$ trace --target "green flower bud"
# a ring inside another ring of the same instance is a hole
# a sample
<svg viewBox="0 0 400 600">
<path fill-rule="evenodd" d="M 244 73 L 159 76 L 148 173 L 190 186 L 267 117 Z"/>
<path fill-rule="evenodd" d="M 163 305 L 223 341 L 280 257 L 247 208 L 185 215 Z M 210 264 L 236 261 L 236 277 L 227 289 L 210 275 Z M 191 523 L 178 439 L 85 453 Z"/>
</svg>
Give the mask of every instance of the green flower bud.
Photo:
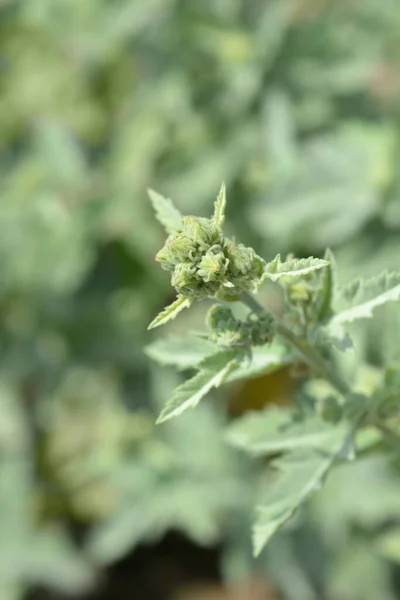
<svg viewBox="0 0 400 600">
<path fill-rule="evenodd" d="M 165 244 L 162 249 L 156 254 L 156 260 L 161 263 L 161 267 L 165 270 L 170 271 L 174 269 L 177 263 L 176 258 L 171 252 L 169 248 Z"/>
<path fill-rule="evenodd" d="M 224 239 L 222 230 L 211 220 L 209 219 L 191 216 L 184 216 L 182 219 L 184 226 L 185 233 L 197 244 L 201 246 L 213 245 L 218 243 L 222 244 Z"/>
<path fill-rule="evenodd" d="M 185 296 L 190 297 L 194 296 L 199 297 L 199 292 L 204 284 L 196 277 L 196 267 L 190 262 L 183 262 L 176 265 L 171 281 L 172 284 L 178 293 Z M 201 298 L 202 294 L 200 294 Z"/>
<path fill-rule="evenodd" d="M 164 246 L 158 253 L 156 256 L 156 260 L 160 262 L 162 267 L 167 270 L 171 270 L 179 263 L 185 261 L 193 249 L 193 241 L 184 233 L 179 231 L 168 237 Z"/>
<path fill-rule="evenodd" d="M 254 279 L 259 279 L 263 275 L 266 262 L 259 256 L 255 253 L 253 249 L 251 249 L 253 256 L 252 261 L 252 265 L 250 273 L 251 278 Z"/>
<path fill-rule="evenodd" d="M 230 308 L 216 305 L 209 310 L 207 317 L 207 324 L 211 331 L 211 340 L 223 347 L 235 347 L 248 345 L 249 339 L 247 333 L 244 329 L 241 321 L 235 318 Z"/>
<path fill-rule="evenodd" d="M 184 230 L 186 234 L 190 237 L 193 242 L 207 245 L 211 244 L 212 238 L 212 223 L 209 219 L 191 216 L 183 216 L 182 219 L 184 226 Z"/>
<path fill-rule="evenodd" d="M 199 268 L 197 274 L 205 282 L 215 281 L 218 277 L 219 281 L 225 275 L 229 262 L 222 251 L 222 247 L 218 245 L 214 245 L 209 251 L 205 253 L 199 264 Z"/>
<path fill-rule="evenodd" d="M 240 294 L 241 292 L 254 289 L 263 273 L 265 263 L 263 259 L 256 254 L 252 248 L 245 247 L 243 244 L 234 244 L 228 241 L 225 245 L 225 253 L 229 261 L 229 266 L 226 275 L 227 280 L 232 283 L 234 287 L 226 290 L 227 294 L 234 295 Z"/>
<path fill-rule="evenodd" d="M 252 345 L 260 346 L 271 343 L 276 331 L 276 325 L 272 315 L 265 315 L 254 319 L 253 316 L 248 318 L 248 324 L 250 332 L 250 336 Z"/>
<path fill-rule="evenodd" d="M 172 285 L 175 287 L 179 287 L 183 286 L 190 285 L 190 282 L 194 280 L 194 275 L 197 268 L 190 262 L 184 262 L 176 265 L 172 278 Z"/>
<path fill-rule="evenodd" d="M 243 244 L 234 244 L 229 241 L 226 245 L 225 251 L 226 255 L 230 262 L 229 267 L 229 271 L 233 278 L 242 275 L 247 275 L 251 270 L 253 263 L 253 259 L 254 251 L 250 248 L 245 247 Z"/>
<path fill-rule="evenodd" d="M 235 319 L 231 309 L 227 307 L 219 305 L 213 305 L 208 312 L 206 322 L 209 329 L 214 330 L 225 326 L 232 323 Z"/>
</svg>

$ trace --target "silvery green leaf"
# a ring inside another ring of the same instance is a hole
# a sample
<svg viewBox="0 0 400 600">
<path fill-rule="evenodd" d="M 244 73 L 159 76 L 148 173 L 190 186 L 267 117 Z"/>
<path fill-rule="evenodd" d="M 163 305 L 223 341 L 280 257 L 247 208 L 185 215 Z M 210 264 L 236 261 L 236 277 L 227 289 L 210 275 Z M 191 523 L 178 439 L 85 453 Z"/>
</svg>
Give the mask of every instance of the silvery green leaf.
<svg viewBox="0 0 400 600">
<path fill-rule="evenodd" d="M 150 358 L 163 365 L 173 365 L 181 369 L 186 369 L 198 365 L 204 358 L 212 353 L 215 349 L 215 345 L 207 340 L 196 336 L 192 336 L 182 337 L 175 336 L 167 338 L 160 339 L 147 346 L 146 353 Z"/>
<path fill-rule="evenodd" d="M 254 455 L 266 455 L 303 449 L 324 449 L 337 439 L 342 439 L 344 435 L 344 426 L 340 425 L 334 426 L 313 415 L 303 420 L 293 420 L 292 411 L 276 407 L 267 409 L 261 412 L 250 412 L 233 422 L 228 428 L 226 434 L 227 441 L 234 446 L 245 450 Z"/>
<path fill-rule="evenodd" d="M 224 223 L 225 219 L 226 199 L 226 190 L 225 183 L 222 183 L 222 185 L 216 201 L 214 211 L 213 220 L 218 227 L 222 227 Z"/>
<path fill-rule="evenodd" d="M 359 279 L 353 281 L 338 291 L 336 302 L 339 310 L 332 319 L 329 324 L 329 329 L 334 330 L 340 328 L 343 324 L 352 322 L 359 319 L 372 317 L 375 308 L 388 302 L 398 301 L 400 298 L 400 273 L 390 273 L 385 271 L 377 277 L 365 280 Z"/>
<path fill-rule="evenodd" d="M 282 262 L 279 253 L 273 260 L 265 265 L 264 272 L 262 276 L 262 280 L 270 279 L 272 281 L 276 281 L 283 277 L 287 280 L 294 278 L 301 277 L 310 273 L 316 270 L 329 266 L 329 261 L 312 257 L 299 259 L 293 259 Z"/>
<path fill-rule="evenodd" d="M 343 326 L 338 325 L 335 327 L 320 327 L 316 330 L 315 335 L 313 342 L 315 343 L 317 339 L 320 344 L 331 346 L 343 352 L 354 349 L 353 342 L 348 332 L 344 330 Z"/>
<path fill-rule="evenodd" d="M 247 379 L 274 372 L 292 363 L 294 358 L 292 353 L 283 345 L 276 341 L 273 341 L 272 344 L 253 348 L 252 351 L 252 357 L 250 362 L 245 361 L 240 364 L 237 369 L 233 370 L 227 377 L 227 381 L 237 381 L 243 379 Z"/>
<path fill-rule="evenodd" d="M 336 454 L 333 450 L 325 452 L 307 451 L 297 451 L 283 457 L 273 463 L 280 473 L 276 482 L 271 484 L 261 505 L 257 507 L 257 516 L 253 528 L 253 547 L 255 556 L 258 556 L 271 537 L 288 521 L 307 498 L 321 486 L 324 478 L 333 464 Z"/>
<path fill-rule="evenodd" d="M 148 194 L 152 203 L 157 219 L 164 227 L 168 234 L 172 234 L 182 226 L 182 216 L 180 212 L 173 204 L 171 200 L 166 198 L 157 192 L 149 188 Z"/>
<path fill-rule="evenodd" d="M 164 324 L 171 320 L 175 319 L 178 314 L 184 309 L 190 307 L 194 299 L 183 296 L 179 296 L 172 304 L 167 307 L 152 321 L 148 327 L 148 329 L 152 329 Z"/>
<path fill-rule="evenodd" d="M 158 418 L 157 423 L 163 422 L 171 418 L 179 415 L 188 408 L 194 408 L 207 393 L 213 388 L 217 388 L 224 382 L 231 371 L 236 367 L 238 363 L 236 359 L 232 359 L 227 362 L 221 360 L 221 355 L 226 353 L 218 353 L 215 357 L 215 366 L 210 358 L 207 363 L 208 368 L 201 370 L 193 377 L 185 382 L 176 389 L 172 397 L 168 402 Z"/>
</svg>

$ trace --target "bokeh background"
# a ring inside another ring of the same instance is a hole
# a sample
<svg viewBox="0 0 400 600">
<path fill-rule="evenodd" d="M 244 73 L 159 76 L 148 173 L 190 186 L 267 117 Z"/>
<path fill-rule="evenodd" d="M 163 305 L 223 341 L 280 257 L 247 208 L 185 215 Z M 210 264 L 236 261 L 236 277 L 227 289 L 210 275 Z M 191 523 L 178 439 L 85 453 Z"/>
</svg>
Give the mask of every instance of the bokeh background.
<svg viewBox="0 0 400 600">
<path fill-rule="evenodd" d="M 0 600 L 329 600 L 393 600 L 400 597 L 400 477 L 397 463 L 368 457 L 353 466 L 338 470 L 291 526 L 275 538 L 257 562 L 251 558 L 250 525 L 262 465 L 235 452 L 221 439 L 225 423 L 236 415 L 269 402 L 290 403 L 293 391 L 285 370 L 211 397 L 194 413 L 155 428 L 155 416 L 182 375 L 156 365 L 148 357 L 163 351 L 146 325 L 173 296 L 167 276 L 153 260 L 165 237 L 146 198 L 147 186 L 169 196 L 184 213 L 207 216 L 223 179 L 228 191 L 227 230 L 269 260 L 277 253 L 321 256 L 327 245 L 335 252 L 342 280 L 400 267 L 400 3 L 395 0 L 1 0 L 0 13 Z M 359 353 L 370 365 L 363 375 L 366 386 L 384 360 L 399 361 L 400 315 L 392 308 L 379 313 L 378 325 L 359 338 Z M 203 303 L 164 329 L 167 336 L 202 327 Z"/>
</svg>

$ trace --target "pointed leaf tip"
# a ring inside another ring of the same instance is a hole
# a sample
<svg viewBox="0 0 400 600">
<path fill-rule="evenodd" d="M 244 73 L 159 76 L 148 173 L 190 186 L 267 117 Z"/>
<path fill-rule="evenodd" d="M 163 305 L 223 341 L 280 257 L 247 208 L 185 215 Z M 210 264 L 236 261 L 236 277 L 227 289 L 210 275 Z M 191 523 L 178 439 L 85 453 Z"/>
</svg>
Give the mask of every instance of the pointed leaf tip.
<svg viewBox="0 0 400 600">
<path fill-rule="evenodd" d="M 225 218 L 226 202 L 226 188 L 225 183 L 222 183 L 217 199 L 214 206 L 214 214 L 213 219 L 217 226 L 222 227 L 224 223 Z"/>
<path fill-rule="evenodd" d="M 190 307 L 194 299 L 182 296 L 178 296 L 178 297 L 172 304 L 168 306 L 152 321 L 148 327 L 148 330 L 153 329 L 166 323 L 171 320 L 175 319 L 178 314 L 184 309 Z"/>
<path fill-rule="evenodd" d="M 149 188 L 147 191 L 155 212 L 156 217 L 163 226 L 168 234 L 172 234 L 182 226 L 182 216 L 179 210 L 174 205 L 170 199 L 166 198 L 157 192 Z"/>
</svg>

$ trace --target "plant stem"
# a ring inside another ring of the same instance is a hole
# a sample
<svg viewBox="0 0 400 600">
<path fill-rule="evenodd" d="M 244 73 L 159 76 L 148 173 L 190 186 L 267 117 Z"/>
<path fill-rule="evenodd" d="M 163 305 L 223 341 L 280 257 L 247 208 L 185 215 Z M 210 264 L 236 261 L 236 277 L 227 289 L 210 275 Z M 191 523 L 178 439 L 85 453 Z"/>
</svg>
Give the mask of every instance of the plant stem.
<svg viewBox="0 0 400 600">
<path fill-rule="evenodd" d="M 239 297 L 243 303 L 255 313 L 261 316 L 272 315 L 275 321 L 277 334 L 286 341 L 299 352 L 307 364 L 316 372 L 327 381 L 343 395 L 349 392 L 348 385 L 343 381 L 335 371 L 320 355 L 315 349 L 310 346 L 306 340 L 298 336 L 294 333 L 275 315 L 271 313 L 261 305 L 257 299 L 251 293 L 245 292 Z"/>
</svg>

